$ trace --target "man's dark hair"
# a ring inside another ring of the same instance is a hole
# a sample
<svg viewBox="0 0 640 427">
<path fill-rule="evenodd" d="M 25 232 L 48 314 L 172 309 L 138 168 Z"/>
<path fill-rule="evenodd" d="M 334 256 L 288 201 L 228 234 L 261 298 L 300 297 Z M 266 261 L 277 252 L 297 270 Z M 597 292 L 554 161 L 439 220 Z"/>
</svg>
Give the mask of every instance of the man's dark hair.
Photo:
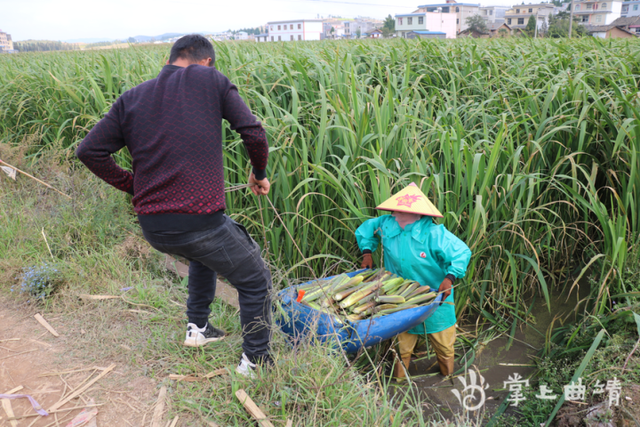
<svg viewBox="0 0 640 427">
<path fill-rule="evenodd" d="M 182 37 L 175 42 L 171 49 L 169 63 L 172 64 L 180 58 L 185 59 L 192 63 L 196 63 L 204 59 L 211 57 L 213 61 L 208 65 L 213 66 L 215 62 L 215 51 L 210 41 L 206 38 L 198 34 L 190 34 Z"/>
</svg>

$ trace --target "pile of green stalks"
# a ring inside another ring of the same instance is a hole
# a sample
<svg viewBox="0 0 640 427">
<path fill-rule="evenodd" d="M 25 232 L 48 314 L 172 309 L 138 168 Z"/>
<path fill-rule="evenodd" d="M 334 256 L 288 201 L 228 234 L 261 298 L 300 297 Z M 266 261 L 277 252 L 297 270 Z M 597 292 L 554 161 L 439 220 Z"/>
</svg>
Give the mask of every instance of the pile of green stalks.
<svg viewBox="0 0 640 427">
<path fill-rule="evenodd" d="M 634 41 L 587 38 L 579 40 L 401 40 L 215 44 L 218 68 L 230 78 L 267 130 L 271 148 L 267 177 L 272 181 L 270 199 L 284 220 L 280 222 L 267 201 L 242 192 L 227 194 L 228 212 L 245 224 L 264 248 L 269 260 L 285 269 L 287 280 L 321 277 L 354 269 L 359 255 L 353 232 L 364 220 L 379 215 L 373 208 L 410 183 L 415 182 L 445 216 L 440 222 L 468 244 L 473 253 L 467 273 L 456 289 L 457 314 L 474 310 L 492 323 L 504 325 L 507 318 L 512 331 L 528 314 L 528 298 L 536 293 L 552 306 L 553 291 L 572 287 L 576 275 L 589 270 L 599 277 L 581 308 L 595 314 L 610 311 L 611 296 L 627 292 L 620 278 L 628 248 L 639 231 L 640 175 L 640 96 L 640 45 Z M 58 147 L 69 155 L 122 92 L 157 75 L 169 56 L 166 46 L 104 51 L 6 55 L 0 58 L 0 138 L 13 144 L 30 143 L 32 157 L 46 146 Z M 245 183 L 251 168 L 239 136 L 224 127 L 224 162 L 228 184 Z M 117 155 L 122 166 L 130 167 L 128 152 Z"/>
<path fill-rule="evenodd" d="M 357 321 L 372 317 L 382 316 L 400 311 L 419 307 L 433 301 L 437 294 L 431 291 L 428 286 L 421 286 L 418 282 L 400 277 L 382 269 L 378 269 L 358 273 L 352 277 L 342 274 L 330 279 L 313 281 L 307 284 L 296 287 L 297 295 L 297 300 L 310 307 L 333 316 L 340 316 L 349 321 Z"/>
</svg>

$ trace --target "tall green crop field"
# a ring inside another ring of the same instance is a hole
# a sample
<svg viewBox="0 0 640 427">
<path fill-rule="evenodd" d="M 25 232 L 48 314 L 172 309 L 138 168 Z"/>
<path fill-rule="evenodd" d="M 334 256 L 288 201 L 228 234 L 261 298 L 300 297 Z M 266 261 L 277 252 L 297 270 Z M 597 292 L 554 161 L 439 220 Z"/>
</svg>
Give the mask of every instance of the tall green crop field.
<svg viewBox="0 0 640 427">
<path fill-rule="evenodd" d="M 232 80 L 268 132 L 271 149 L 268 175 L 273 184 L 270 198 L 285 222 L 281 224 L 268 203 L 244 192 L 228 193 L 228 213 L 238 217 L 267 251 L 269 260 L 295 278 L 311 277 L 305 258 L 317 275 L 355 268 L 359 258 L 353 232 L 363 220 L 380 214 L 373 208 L 410 182 L 416 182 L 444 214 L 443 224 L 467 243 L 474 253 L 467 275 L 458 288 L 457 309 L 481 311 L 489 320 L 508 315 L 522 318 L 528 310 L 525 300 L 534 294 L 551 301 L 552 290 L 571 286 L 576 275 L 588 265 L 599 279 L 591 288 L 592 303 L 581 307 L 593 312 L 606 312 L 611 296 L 628 291 L 620 278 L 628 248 L 637 241 L 640 174 L 640 44 L 633 41 L 588 39 L 570 41 L 502 39 L 498 40 L 394 40 L 272 44 L 232 43 L 216 45 L 216 66 Z M 7 55 L 0 57 L 0 138 L 11 143 L 34 142 L 31 155 L 51 146 L 71 152 L 119 95 L 133 86 L 156 76 L 168 57 L 168 48 L 158 46 L 110 51 Z M 239 136 L 226 128 L 225 174 L 229 184 L 245 183 L 250 166 Z M 126 167 L 130 162 L 125 152 L 117 160 Z M 303 256 L 288 236 L 285 227 L 294 236 Z"/>
</svg>

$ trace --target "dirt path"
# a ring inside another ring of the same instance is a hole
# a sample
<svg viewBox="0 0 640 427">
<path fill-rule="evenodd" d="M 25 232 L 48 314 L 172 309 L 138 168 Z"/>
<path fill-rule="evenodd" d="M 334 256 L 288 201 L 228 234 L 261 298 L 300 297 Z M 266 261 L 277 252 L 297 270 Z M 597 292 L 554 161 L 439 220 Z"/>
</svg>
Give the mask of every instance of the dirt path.
<svg viewBox="0 0 640 427">
<path fill-rule="evenodd" d="M 104 369 L 112 365 L 110 361 L 88 352 L 86 348 L 80 348 L 73 336 L 83 331 L 71 330 L 63 318 L 48 318 L 47 320 L 60 336 L 56 338 L 34 319 L 33 314 L 1 302 L 0 307 L 0 393 L 5 393 L 15 388 L 22 387 L 17 393 L 30 395 L 45 409 L 49 409 L 60 401 L 82 389 L 102 373 L 103 377 L 94 382 L 84 391 L 64 405 L 59 405 L 61 409 L 78 408 L 73 410 L 53 413 L 46 417 L 34 416 L 35 412 L 27 399 L 4 400 L 0 413 L 0 426 L 23 427 L 65 426 L 93 399 L 97 405 L 98 412 L 96 426 L 101 427 L 150 425 L 158 392 L 155 382 L 129 366 L 117 362 L 109 373 Z M 8 419 L 6 402 L 10 402 L 11 408 L 16 417 L 27 416 L 11 423 Z"/>
</svg>

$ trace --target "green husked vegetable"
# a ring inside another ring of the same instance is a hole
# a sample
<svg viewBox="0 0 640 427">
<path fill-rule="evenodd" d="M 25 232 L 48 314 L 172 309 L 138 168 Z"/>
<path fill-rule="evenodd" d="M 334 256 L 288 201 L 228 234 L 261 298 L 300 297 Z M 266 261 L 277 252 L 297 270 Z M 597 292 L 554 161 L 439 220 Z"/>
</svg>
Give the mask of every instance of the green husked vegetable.
<svg viewBox="0 0 640 427">
<path fill-rule="evenodd" d="M 328 281 L 324 280 L 315 280 L 311 282 L 306 284 L 300 285 L 296 287 L 298 291 L 303 290 L 307 291 L 325 284 Z"/>
<path fill-rule="evenodd" d="M 339 305 L 343 308 L 347 308 L 355 304 L 363 298 L 369 295 L 374 292 L 383 285 L 379 282 L 374 282 L 355 292 L 351 295 L 343 300 Z"/>
<path fill-rule="evenodd" d="M 315 289 L 314 288 L 312 292 L 307 292 L 302 299 L 302 302 L 310 302 L 315 300 L 326 295 L 331 288 L 332 284 L 329 280 L 327 283 Z"/>
<path fill-rule="evenodd" d="M 409 300 L 414 297 L 427 293 L 431 292 L 431 290 L 429 286 L 420 286 L 407 297 L 404 298 L 408 300 Z"/>
<path fill-rule="evenodd" d="M 374 299 L 378 302 L 384 304 L 401 304 L 405 303 L 405 298 L 401 296 L 397 295 L 391 295 L 387 296 L 380 296 Z"/>
<path fill-rule="evenodd" d="M 375 269 L 373 269 L 360 273 L 364 277 L 364 281 L 368 281 L 376 275 L 382 271 L 384 271 L 383 269 L 379 268 Z"/>
<path fill-rule="evenodd" d="M 331 291 L 334 294 L 341 291 L 352 288 L 353 287 L 358 285 L 363 282 L 364 278 L 364 276 L 363 275 L 359 275 L 337 284 Z"/>
<path fill-rule="evenodd" d="M 353 308 L 361 306 L 367 304 L 371 301 L 377 296 L 375 291 L 370 294 L 366 296 L 357 302 Z"/>
<path fill-rule="evenodd" d="M 319 311 L 322 311 L 322 307 L 316 303 L 312 302 L 306 302 L 306 306 L 307 305 L 312 308 Z"/>
<path fill-rule="evenodd" d="M 404 282 L 404 279 L 398 277 L 398 278 L 389 279 L 383 283 L 383 288 L 385 292 L 387 292 L 400 284 Z"/>
<path fill-rule="evenodd" d="M 346 316 L 347 320 L 352 321 L 358 321 L 363 319 L 363 317 L 359 315 L 355 314 L 351 314 Z"/>
<path fill-rule="evenodd" d="M 437 295 L 437 293 L 435 292 L 430 292 L 430 293 L 419 295 L 410 299 L 406 301 L 406 304 L 424 304 L 425 302 L 433 300 Z"/>
<path fill-rule="evenodd" d="M 313 302 L 307 303 L 307 305 L 313 309 L 326 314 L 330 316 L 335 322 L 339 324 L 343 324 L 343 322 L 338 315 L 334 312 L 327 308 L 324 308 Z"/>
<path fill-rule="evenodd" d="M 353 293 L 365 287 L 370 285 L 370 283 L 366 282 L 355 286 L 348 289 L 346 289 L 333 295 L 333 299 L 336 301 L 340 301 L 347 297 Z"/>
<path fill-rule="evenodd" d="M 399 306 L 396 304 L 380 304 L 382 305 L 378 305 L 375 309 L 375 311 L 379 312 L 379 311 L 396 308 Z"/>
<path fill-rule="evenodd" d="M 331 307 L 334 303 L 335 301 L 330 297 L 326 297 L 321 300 L 320 305 L 322 307 L 327 308 Z"/>
<path fill-rule="evenodd" d="M 419 305 L 411 305 L 401 306 L 389 309 L 381 310 L 377 312 L 376 317 L 378 316 L 382 316 L 394 313 L 400 311 L 408 309 L 415 308 L 419 307 Z"/>
<path fill-rule="evenodd" d="M 406 298 L 417 289 L 421 285 L 417 282 L 415 282 L 411 284 L 402 292 L 396 293 Z"/>
<path fill-rule="evenodd" d="M 363 315 L 367 310 L 372 309 L 376 306 L 377 303 L 375 301 L 371 300 L 364 304 L 359 305 L 351 310 L 353 313 Z"/>
<path fill-rule="evenodd" d="M 387 290 L 386 293 L 389 295 L 400 295 L 414 282 L 410 280 L 406 280 L 396 288 Z"/>
</svg>

